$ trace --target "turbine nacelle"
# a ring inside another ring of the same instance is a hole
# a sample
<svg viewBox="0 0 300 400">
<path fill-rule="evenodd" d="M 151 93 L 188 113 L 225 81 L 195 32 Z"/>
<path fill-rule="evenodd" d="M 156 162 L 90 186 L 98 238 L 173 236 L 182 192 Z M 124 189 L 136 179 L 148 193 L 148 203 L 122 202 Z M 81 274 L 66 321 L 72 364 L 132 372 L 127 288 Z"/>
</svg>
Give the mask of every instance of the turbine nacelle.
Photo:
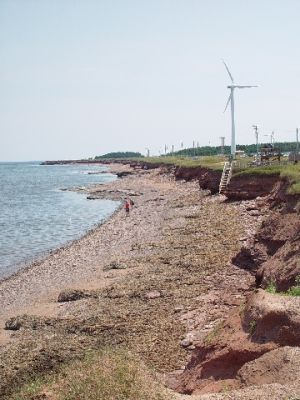
<svg viewBox="0 0 300 400">
<path fill-rule="evenodd" d="M 228 85 L 227 87 L 228 89 L 232 89 L 239 88 L 239 89 L 248 88 L 258 87 L 258 85 Z"/>
</svg>

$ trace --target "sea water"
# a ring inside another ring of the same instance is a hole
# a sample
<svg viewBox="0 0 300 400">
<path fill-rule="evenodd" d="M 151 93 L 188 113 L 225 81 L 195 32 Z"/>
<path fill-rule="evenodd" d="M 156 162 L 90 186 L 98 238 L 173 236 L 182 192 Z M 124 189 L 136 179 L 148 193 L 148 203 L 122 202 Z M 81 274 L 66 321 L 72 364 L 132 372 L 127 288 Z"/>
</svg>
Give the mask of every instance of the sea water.
<svg viewBox="0 0 300 400">
<path fill-rule="evenodd" d="M 107 172 L 107 167 L 98 165 L 82 165 L 78 164 L 45 166 L 36 161 L 29 163 L 0 163 L 0 279 L 8 276 L 17 271 L 23 265 L 42 255 L 49 250 L 60 247 L 70 241 L 80 237 L 87 231 L 106 219 L 115 211 L 119 204 L 115 201 L 105 200 L 87 200 L 86 194 L 65 190 L 77 187 L 87 187 L 92 184 L 106 183 L 115 180 L 116 176 Z"/>
</svg>

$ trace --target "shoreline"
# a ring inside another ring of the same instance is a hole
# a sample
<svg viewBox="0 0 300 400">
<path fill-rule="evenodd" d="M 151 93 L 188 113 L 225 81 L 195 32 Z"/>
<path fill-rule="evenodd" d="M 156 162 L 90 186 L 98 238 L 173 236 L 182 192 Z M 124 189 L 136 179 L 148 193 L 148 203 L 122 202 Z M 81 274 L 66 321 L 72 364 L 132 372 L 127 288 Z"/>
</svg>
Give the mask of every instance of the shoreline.
<svg viewBox="0 0 300 400">
<path fill-rule="evenodd" d="M 95 248 L 102 245 L 102 252 L 106 251 L 107 244 L 106 235 L 112 240 L 118 233 L 118 224 L 123 223 L 122 234 L 129 228 L 127 222 L 132 222 L 136 224 L 131 218 L 127 220 L 120 207 L 109 218 L 79 238 L 65 245 L 51 251 L 44 257 L 31 263 L 6 279 L 0 280 L 0 301 L 2 305 L 0 312 L 0 322 L 3 326 L 4 319 L 17 312 L 26 312 L 26 308 L 31 305 L 36 306 L 36 302 L 47 300 L 53 302 L 60 289 L 67 285 L 71 286 L 78 285 L 86 278 L 89 282 L 92 278 L 94 269 L 102 271 L 103 261 L 99 267 L 99 257 L 94 255 L 88 270 L 84 270 L 85 259 L 89 252 L 95 252 Z M 172 191 L 176 186 L 180 190 L 186 191 L 190 185 L 200 196 L 204 196 L 195 182 L 186 183 L 171 181 L 169 177 L 163 179 L 157 171 L 138 171 L 133 174 L 107 184 L 95 185 L 85 190 L 85 194 L 94 194 L 98 189 L 102 191 L 123 190 L 122 194 L 126 197 L 126 190 L 137 190 L 139 185 L 135 181 L 139 179 L 150 185 L 147 193 L 143 193 L 136 199 L 139 206 L 149 208 L 150 214 L 152 209 L 148 204 L 152 201 L 154 193 L 159 201 L 165 186 L 173 198 Z M 128 249 L 123 237 L 123 248 L 118 252 L 118 239 L 114 244 L 118 257 L 126 256 Z M 115 173 L 121 170 L 127 170 L 131 167 L 119 165 L 110 165 L 111 172 Z M 148 232 L 141 230 L 142 240 L 146 241 Z M 96 242 L 99 235 L 102 239 L 103 243 Z M 151 224 L 154 231 L 160 228 Z M 78 254 L 84 260 L 77 260 Z M 135 205 L 134 214 L 139 209 Z M 149 183 L 146 179 L 150 175 Z M 114 258 L 114 251 L 110 258 Z M 110 232 L 106 232 L 108 228 Z"/>
<path fill-rule="evenodd" d="M 38 253 L 19 263 L 7 266 L 8 268 L 12 267 L 17 269 L 7 275 L 0 276 L 0 285 L 4 282 L 31 268 L 32 267 L 40 264 L 46 259 L 52 255 L 70 246 L 80 240 L 93 231 L 101 226 L 106 221 L 113 217 L 113 216 L 119 209 L 122 205 L 118 205 L 112 214 L 105 218 L 101 221 L 96 223 L 91 227 L 80 233 L 75 237 L 67 241 L 60 245 L 52 247 L 47 250 L 42 251 Z M 58 190 L 64 191 L 68 191 L 88 196 L 93 187 L 98 187 L 109 185 L 110 181 L 109 183 L 92 183 L 84 188 L 84 189 L 76 187 L 66 188 L 60 189 Z M 122 165 L 114 164 L 110 165 L 100 164 L 107 168 L 107 172 L 106 170 L 105 173 L 110 173 L 116 176 L 118 172 L 123 171 Z M 116 202 L 121 200 L 115 199 Z"/>
<path fill-rule="evenodd" d="M 108 190 L 125 195 L 130 190 L 140 194 L 134 198 L 135 205 L 128 218 L 120 209 L 97 229 L 66 248 L 61 250 L 7 285 L 0 283 L 0 291 L 6 288 L 0 320 L 2 327 L 8 318 L 17 317 L 21 323 L 21 329 L 14 331 L 2 331 L 2 351 L 12 352 L 11 363 L 3 372 L 2 391 L 9 380 L 22 379 L 22 372 L 13 368 L 20 364 L 20 356 L 24 366 L 37 363 L 39 372 L 46 373 L 49 367 L 49 358 L 40 353 L 40 349 L 53 345 L 60 363 L 76 357 L 81 357 L 85 349 L 97 349 L 99 345 L 116 346 L 120 343 L 135 353 L 146 363 L 165 376 L 170 388 L 170 383 L 187 364 L 194 349 L 211 332 L 218 328 L 233 310 L 238 311 L 246 296 L 254 288 L 254 277 L 249 272 L 232 265 L 230 261 L 245 241 L 252 238 L 264 216 L 250 215 L 252 200 L 241 203 L 226 203 L 221 196 L 208 196 L 206 192 L 199 189 L 198 182 L 175 181 L 174 177 L 159 170 L 139 171 L 106 185 Z M 89 297 L 67 302 L 58 302 L 58 296 L 63 290 L 83 291 Z M 35 346 L 19 356 L 15 351 L 19 343 L 30 343 L 33 339 Z M 93 187 L 93 193 L 97 196 L 97 187 Z"/>
<path fill-rule="evenodd" d="M 41 268 L 44 264 L 57 257 L 63 257 L 65 252 L 72 251 L 73 248 L 79 246 L 90 237 L 97 234 L 100 229 L 107 223 L 114 219 L 114 217 L 122 210 L 122 205 L 120 203 L 112 214 L 100 222 L 95 224 L 92 228 L 88 229 L 76 238 L 72 239 L 57 247 L 45 251 L 41 254 L 29 260 L 19 264 L 20 268 L 11 274 L 0 279 L 0 304 L 2 304 L 2 309 L 0 309 L 0 325 L 3 325 L 3 317 L 6 313 L 3 312 L 3 303 L 2 299 L 5 297 L 5 293 L 3 296 L 3 287 L 13 285 L 14 287 L 16 281 L 22 281 L 23 277 L 26 280 L 27 275 L 33 273 L 37 269 Z M 119 180 L 114 180 L 107 183 L 91 184 L 83 189 L 73 188 L 70 190 L 74 192 L 78 191 L 83 195 L 88 196 L 93 190 L 106 187 L 110 189 L 110 185 Z M 117 164 L 113 164 L 111 165 L 103 165 L 108 168 L 108 172 L 115 175 L 118 173 L 128 169 L 128 167 Z M 3 329 L 0 330 L 0 346 L 1 344 L 1 332 Z M 123 199 L 119 198 L 114 201 L 120 201 Z M 107 196 L 108 200 L 109 196 Z"/>
<path fill-rule="evenodd" d="M 0 324 L 3 326 L 4 319 L 9 317 L 9 313 L 26 312 L 26 307 L 30 307 L 29 303 L 35 303 L 40 296 L 28 296 L 32 300 L 28 303 L 19 300 L 23 295 L 19 292 L 14 300 L 9 300 L 9 308 L 6 304 L 7 292 L 14 292 L 18 289 L 16 286 L 23 287 L 25 281 L 25 291 L 27 295 L 31 291 L 26 289 L 26 285 L 31 286 L 29 282 L 31 277 L 34 279 L 40 276 L 45 272 L 55 275 L 55 271 L 51 267 L 57 267 L 56 261 L 57 257 L 62 263 L 67 262 L 71 267 L 75 266 L 70 261 L 65 259 L 66 255 L 76 252 L 78 248 L 84 249 L 84 245 L 100 233 L 102 233 L 104 237 L 106 224 L 110 226 L 114 224 L 116 219 L 122 218 L 122 204 L 120 204 L 112 214 L 105 220 L 86 232 L 78 238 L 70 241 L 63 245 L 51 250 L 40 257 L 30 262 L 14 273 L 7 277 L 0 279 L 0 302 L 2 305 L 0 312 Z M 95 192 L 99 189 L 105 193 L 106 190 L 110 192 L 114 186 L 118 187 L 123 185 L 127 186 L 132 184 L 132 177 L 134 180 L 135 174 L 127 177 L 104 184 L 93 184 L 83 190 L 79 189 L 81 193 L 85 193 L 87 196 Z M 125 165 L 113 164 L 108 167 L 111 173 L 116 174 L 122 171 L 126 171 L 131 168 Z M 79 283 L 80 279 L 73 279 L 73 284 Z M 43 281 L 39 284 L 43 286 L 48 283 Z M 42 271 L 45 265 L 47 265 L 46 271 Z M 122 194 L 126 197 L 126 189 Z M 108 193 L 106 198 L 111 198 Z M 121 196 L 118 201 L 122 201 Z M 0 345 L 1 343 L 1 333 L 0 335 Z M 48 292 L 46 289 L 46 297 Z M 53 290 L 50 288 L 50 292 Z"/>
<path fill-rule="evenodd" d="M 87 236 L 95 231 L 103 225 L 107 221 L 111 218 L 113 218 L 114 214 L 120 211 L 121 205 L 116 207 L 114 212 L 102 221 L 96 224 L 82 233 L 79 233 L 77 238 L 71 239 L 63 244 L 58 246 L 42 252 L 38 255 L 34 256 L 26 261 L 22 262 L 18 264 L 14 264 L 14 266 L 19 268 L 17 270 L 9 274 L 8 276 L 0 277 L 0 287 L 3 282 L 7 281 L 16 277 L 20 274 L 24 273 L 32 267 L 37 266 L 43 263 L 47 259 L 51 256 L 59 254 L 61 251 L 65 250 L 79 242 Z"/>
</svg>

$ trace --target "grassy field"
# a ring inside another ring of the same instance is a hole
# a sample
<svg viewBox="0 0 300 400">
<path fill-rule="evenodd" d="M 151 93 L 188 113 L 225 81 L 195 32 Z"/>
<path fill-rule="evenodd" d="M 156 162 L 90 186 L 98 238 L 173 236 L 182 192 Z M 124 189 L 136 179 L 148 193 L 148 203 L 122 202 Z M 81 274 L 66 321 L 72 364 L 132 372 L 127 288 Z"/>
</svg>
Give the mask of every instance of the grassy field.
<svg viewBox="0 0 300 400">
<path fill-rule="evenodd" d="M 216 170 L 222 170 L 227 157 L 216 156 L 212 156 L 190 157 L 175 157 L 168 156 L 164 157 L 151 157 L 137 158 L 133 160 L 156 164 L 157 163 L 172 165 L 183 167 L 192 167 L 190 168 L 199 167 L 203 167 L 210 168 Z"/>
</svg>

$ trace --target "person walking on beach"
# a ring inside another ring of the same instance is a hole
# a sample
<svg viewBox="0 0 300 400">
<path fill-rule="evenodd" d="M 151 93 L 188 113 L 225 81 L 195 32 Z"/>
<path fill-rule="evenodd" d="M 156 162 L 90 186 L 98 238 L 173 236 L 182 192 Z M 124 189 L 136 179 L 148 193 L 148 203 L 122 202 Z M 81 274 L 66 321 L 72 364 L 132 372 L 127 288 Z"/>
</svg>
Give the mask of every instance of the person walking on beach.
<svg viewBox="0 0 300 400">
<path fill-rule="evenodd" d="M 128 200 L 126 198 L 124 206 L 126 214 L 126 216 L 129 216 L 130 206 L 130 204 Z"/>
</svg>

